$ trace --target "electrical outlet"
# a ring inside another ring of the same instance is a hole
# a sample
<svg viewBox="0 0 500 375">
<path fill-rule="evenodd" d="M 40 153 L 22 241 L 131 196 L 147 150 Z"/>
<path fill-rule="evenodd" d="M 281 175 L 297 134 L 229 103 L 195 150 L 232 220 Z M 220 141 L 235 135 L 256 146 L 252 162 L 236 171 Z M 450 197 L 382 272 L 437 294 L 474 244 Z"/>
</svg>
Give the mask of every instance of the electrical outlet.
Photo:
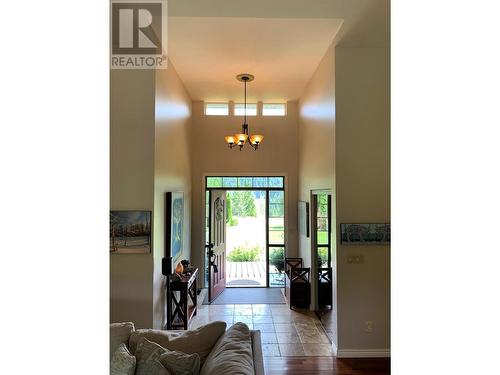
<svg viewBox="0 0 500 375">
<path fill-rule="evenodd" d="M 371 333 L 373 330 L 373 322 L 371 321 L 365 321 L 365 332 Z"/>
</svg>

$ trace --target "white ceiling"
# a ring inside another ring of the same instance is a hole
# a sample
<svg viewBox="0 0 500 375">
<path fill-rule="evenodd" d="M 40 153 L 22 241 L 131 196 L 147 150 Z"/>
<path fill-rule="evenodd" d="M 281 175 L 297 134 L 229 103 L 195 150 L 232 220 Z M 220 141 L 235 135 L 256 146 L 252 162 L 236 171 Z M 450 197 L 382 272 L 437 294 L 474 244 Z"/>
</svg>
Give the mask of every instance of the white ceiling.
<svg viewBox="0 0 500 375">
<path fill-rule="evenodd" d="M 193 100 L 218 101 L 234 100 L 240 102 L 243 98 L 243 84 L 236 80 L 235 76 L 240 73 L 250 73 L 256 76 L 255 80 L 248 84 L 248 95 L 249 101 L 279 102 L 298 99 L 307 83 L 342 25 L 342 19 L 322 18 L 253 18 L 231 17 L 170 17 L 168 21 L 168 55 Z"/>
</svg>

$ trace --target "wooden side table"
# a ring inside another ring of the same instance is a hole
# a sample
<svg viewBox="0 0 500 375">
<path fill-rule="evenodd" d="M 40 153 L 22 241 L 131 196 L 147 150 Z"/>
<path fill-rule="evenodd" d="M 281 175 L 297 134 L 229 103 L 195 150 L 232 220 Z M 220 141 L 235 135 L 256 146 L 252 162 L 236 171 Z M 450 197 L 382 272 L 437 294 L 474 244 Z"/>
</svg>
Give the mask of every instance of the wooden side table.
<svg viewBox="0 0 500 375">
<path fill-rule="evenodd" d="M 197 312 L 197 278 L 198 270 L 197 268 L 192 271 L 191 275 L 182 275 L 179 280 L 173 281 L 169 281 L 167 288 L 167 330 L 180 329 L 187 330 L 190 322 Z M 176 293 L 179 292 L 179 299 L 177 299 Z"/>
</svg>

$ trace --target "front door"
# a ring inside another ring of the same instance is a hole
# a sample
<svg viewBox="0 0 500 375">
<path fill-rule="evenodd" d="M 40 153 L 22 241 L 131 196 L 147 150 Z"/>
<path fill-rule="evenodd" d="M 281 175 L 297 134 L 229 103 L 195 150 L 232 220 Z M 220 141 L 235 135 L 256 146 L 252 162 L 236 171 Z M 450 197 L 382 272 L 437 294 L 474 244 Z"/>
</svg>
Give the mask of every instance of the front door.
<svg viewBox="0 0 500 375">
<path fill-rule="evenodd" d="M 225 265 L 226 261 L 225 257 L 226 245 L 226 190 L 212 190 L 210 196 L 210 244 L 208 248 L 209 270 L 209 302 L 211 302 L 224 291 L 226 284 Z"/>
</svg>

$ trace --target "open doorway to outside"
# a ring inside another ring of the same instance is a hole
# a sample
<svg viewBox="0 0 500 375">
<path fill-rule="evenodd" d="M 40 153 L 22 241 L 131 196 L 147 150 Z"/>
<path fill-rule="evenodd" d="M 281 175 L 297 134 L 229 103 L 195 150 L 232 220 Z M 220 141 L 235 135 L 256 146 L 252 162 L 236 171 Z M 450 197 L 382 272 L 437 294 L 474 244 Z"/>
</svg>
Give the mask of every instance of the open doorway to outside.
<svg viewBox="0 0 500 375">
<path fill-rule="evenodd" d="M 284 287 L 285 229 L 285 180 L 283 176 L 269 177 L 221 177 L 211 176 L 206 178 L 206 202 L 211 202 L 211 193 L 220 192 L 225 192 L 225 261 L 223 266 L 226 287 Z M 210 248 L 211 216 L 214 210 L 207 205 L 206 212 L 206 228 L 207 248 Z M 208 250 L 206 258 L 206 275 L 213 273 L 215 269 L 211 264 Z M 211 280 L 208 276 L 205 283 L 209 286 Z"/>
<path fill-rule="evenodd" d="M 262 190 L 226 190 L 226 199 L 227 214 L 226 219 L 226 287 L 265 287 L 267 270 L 266 253 L 266 192 Z"/>
</svg>

